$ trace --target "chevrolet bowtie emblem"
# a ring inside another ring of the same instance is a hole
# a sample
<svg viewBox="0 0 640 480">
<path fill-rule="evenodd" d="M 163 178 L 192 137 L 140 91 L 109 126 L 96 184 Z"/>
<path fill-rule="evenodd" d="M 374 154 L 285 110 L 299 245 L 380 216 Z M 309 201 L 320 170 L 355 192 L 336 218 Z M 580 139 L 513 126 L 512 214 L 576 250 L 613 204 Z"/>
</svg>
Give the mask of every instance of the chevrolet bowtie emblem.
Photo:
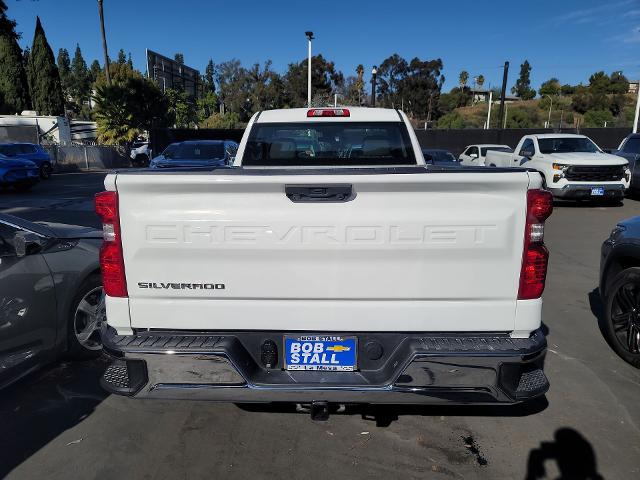
<svg viewBox="0 0 640 480">
<path fill-rule="evenodd" d="M 336 346 L 331 346 L 327 347 L 328 352 L 329 351 L 338 352 L 343 352 L 350 351 L 351 347 L 344 346 L 340 345 L 334 345 Z"/>
</svg>

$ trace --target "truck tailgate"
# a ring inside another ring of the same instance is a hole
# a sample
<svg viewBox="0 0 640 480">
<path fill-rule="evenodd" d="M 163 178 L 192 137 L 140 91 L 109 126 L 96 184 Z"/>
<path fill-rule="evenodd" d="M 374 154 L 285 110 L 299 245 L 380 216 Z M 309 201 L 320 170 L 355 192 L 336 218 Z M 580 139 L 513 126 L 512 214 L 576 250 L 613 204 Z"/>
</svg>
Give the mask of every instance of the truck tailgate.
<svg viewBox="0 0 640 480">
<path fill-rule="evenodd" d="M 523 244 L 528 172 L 465 172 L 405 174 L 351 174 L 327 175 L 246 173 L 212 173 L 119 174 L 114 179 L 119 195 L 121 228 L 132 327 L 208 330 L 271 330 L 336 332 L 381 331 L 509 331 L 513 329 Z M 324 185 L 351 184 L 355 196 L 347 202 L 294 202 L 285 195 L 285 185 Z"/>
</svg>

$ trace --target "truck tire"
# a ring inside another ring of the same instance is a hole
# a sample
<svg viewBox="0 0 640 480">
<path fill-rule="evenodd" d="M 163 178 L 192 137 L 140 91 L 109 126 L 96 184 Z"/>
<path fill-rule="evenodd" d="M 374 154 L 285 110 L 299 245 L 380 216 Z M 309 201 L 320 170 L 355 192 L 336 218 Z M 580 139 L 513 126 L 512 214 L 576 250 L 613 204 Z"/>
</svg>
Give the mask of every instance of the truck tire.
<svg viewBox="0 0 640 480">
<path fill-rule="evenodd" d="M 619 272 L 611 281 L 606 290 L 604 318 L 602 329 L 606 339 L 613 350 L 624 360 L 635 367 L 640 369 L 640 267 L 632 267 Z"/>
</svg>

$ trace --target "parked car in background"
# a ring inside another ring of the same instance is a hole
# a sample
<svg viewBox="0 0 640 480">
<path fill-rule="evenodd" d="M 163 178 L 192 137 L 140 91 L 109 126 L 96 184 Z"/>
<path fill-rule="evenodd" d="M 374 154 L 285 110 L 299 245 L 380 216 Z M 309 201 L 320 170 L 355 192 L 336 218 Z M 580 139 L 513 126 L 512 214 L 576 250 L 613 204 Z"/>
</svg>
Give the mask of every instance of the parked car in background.
<svg viewBox="0 0 640 480">
<path fill-rule="evenodd" d="M 492 144 L 476 144 L 467 146 L 464 151 L 459 157 L 460 162 L 462 165 L 475 166 L 485 166 L 485 159 L 488 151 L 514 152 L 508 145 Z"/>
<path fill-rule="evenodd" d="M 422 151 L 426 164 L 449 166 L 460 166 L 459 162 L 452 153 L 446 150 L 440 149 L 422 149 Z"/>
<path fill-rule="evenodd" d="M 636 133 L 637 134 L 630 134 L 622 141 L 617 150 L 610 151 L 611 153 L 625 158 L 629 163 L 629 167 L 632 173 L 630 183 L 630 189 L 635 193 L 640 190 L 640 164 L 637 169 L 635 164 L 638 164 L 640 160 L 640 134 Z"/>
<path fill-rule="evenodd" d="M 92 228 L 70 225 L 29 222 L 9 215 L 0 214 L 0 389 L 31 371 L 55 359 L 65 352 L 77 357 L 88 357 L 98 354 L 101 349 L 99 331 L 104 315 L 104 305 L 99 264 L 99 250 L 102 239 L 102 232 Z"/>
<path fill-rule="evenodd" d="M 238 147 L 238 143 L 228 140 L 195 140 L 193 141 L 186 141 L 170 145 L 165 149 L 161 155 L 153 159 L 150 163 L 150 168 L 172 168 L 217 167 L 230 165 L 235 157 Z"/>
<path fill-rule="evenodd" d="M 631 175 L 627 160 L 615 155 L 605 153 L 587 136 L 571 134 L 535 134 L 523 136 L 513 153 L 497 151 L 487 151 L 486 164 L 493 167 L 525 167 L 534 169 L 541 173 L 544 179 L 546 188 L 557 198 L 574 199 L 602 199 L 620 201 L 628 188 Z"/>
<path fill-rule="evenodd" d="M 0 153 L 10 158 L 24 160 L 28 160 L 36 164 L 39 170 L 40 177 L 46 179 L 50 177 L 52 172 L 52 162 L 49 154 L 41 145 L 30 143 L 4 143 L 0 145 Z"/>
<path fill-rule="evenodd" d="M 12 158 L 0 154 L 0 188 L 12 187 L 19 191 L 24 191 L 28 190 L 39 181 L 40 173 L 38 166 L 34 163 L 28 160 L 24 160 Z"/>
<path fill-rule="evenodd" d="M 130 155 L 132 166 L 137 167 L 143 167 L 148 166 L 151 158 L 151 150 L 148 142 L 134 142 L 130 151 Z"/>
<path fill-rule="evenodd" d="M 601 253 L 599 290 L 604 303 L 604 316 L 601 328 L 609 344 L 620 357 L 637 368 L 640 368 L 640 216 L 618 223 L 602 246 Z"/>
</svg>

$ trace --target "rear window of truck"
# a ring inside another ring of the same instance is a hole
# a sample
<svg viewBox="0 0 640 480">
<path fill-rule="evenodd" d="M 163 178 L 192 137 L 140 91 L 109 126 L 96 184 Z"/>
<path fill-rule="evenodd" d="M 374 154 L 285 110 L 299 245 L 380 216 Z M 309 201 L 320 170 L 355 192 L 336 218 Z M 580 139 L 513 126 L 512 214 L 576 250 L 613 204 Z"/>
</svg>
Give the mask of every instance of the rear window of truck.
<svg viewBox="0 0 640 480">
<path fill-rule="evenodd" d="M 406 127 L 403 122 L 324 122 L 286 123 L 257 123 L 252 126 L 241 164 L 249 166 L 324 166 L 385 165 L 416 165 L 416 159 Z"/>
</svg>

